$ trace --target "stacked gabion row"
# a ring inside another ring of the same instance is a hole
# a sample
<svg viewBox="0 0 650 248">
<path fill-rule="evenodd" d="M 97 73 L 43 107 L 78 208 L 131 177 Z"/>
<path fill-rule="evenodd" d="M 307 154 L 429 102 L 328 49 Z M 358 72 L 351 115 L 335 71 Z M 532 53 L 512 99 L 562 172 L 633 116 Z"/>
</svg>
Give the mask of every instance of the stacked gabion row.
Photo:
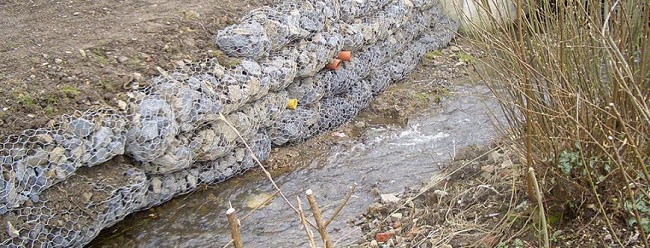
<svg viewBox="0 0 650 248">
<path fill-rule="evenodd" d="M 62 116 L 55 127 L 24 131 L 22 134 L 8 137 L 6 141 L 0 145 L 0 160 L 3 164 L 0 168 L 0 215 L 20 207 L 27 202 L 36 203 L 41 201 L 40 196 L 41 192 L 58 182 L 66 180 L 79 168 L 83 166 L 89 167 L 101 164 L 118 155 L 124 154 L 126 138 L 125 132 L 128 121 L 124 116 L 110 110 L 98 110 L 67 116 Z"/>
<path fill-rule="evenodd" d="M 272 146 L 300 142 L 321 132 L 335 128 L 352 118 L 392 82 L 402 79 L 413 70 L 424 53 L 447 44 L 453 36 L 456 26 L 438 13 L 434 1 L 416 0 L 313 0 L 294 2 L 286 2 L 274 7 L 266 7 L 253 11 L 238 23 L 219 32 L 215 40 L 222 51 L 233 57 L 229 65 L 221 65 L 214 59 L 184 65 L 173 71 L 154 77 L 149 87 L 126 94 L 130 97 L 126 113 L 104 110 L 65 116 L 52 127 L 26 131 L 17 136 L 9 137 L 0 150 L 0 227 L 0 245 L 8 247 L 56 247 L 81 246 L 97 235 L 100 230 L 124 218 L 127 214 L 166 202 L 173 197 L 194 190 L 202 184 L 219 182 L 254 167 L 253 155 L 263 162 L 268 156 Z M 353 58 L 334 71 L 322 68 L 343 49 L 353 51 Z M 129 156 L 137 165 L 117 161 L 119 155 Z M 290 99 L 298 99 L 298 107 L 286 108 Z M 251 146 L 252 154 L 246 149 L 243 140 Z"/>
</svg>

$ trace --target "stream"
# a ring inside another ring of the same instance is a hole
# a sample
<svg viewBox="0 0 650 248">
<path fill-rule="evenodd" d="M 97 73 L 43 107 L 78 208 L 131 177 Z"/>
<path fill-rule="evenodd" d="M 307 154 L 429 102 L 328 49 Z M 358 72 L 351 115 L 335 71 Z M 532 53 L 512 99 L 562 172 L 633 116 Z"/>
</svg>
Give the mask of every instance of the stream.
<svg viewBox="0 0 650 248">
<path fill-rule="evenodd" d="M 360 137 L 328 147 L 308 148 L 317 150 L 304 167 L 273 171 L 275 181 L 292 204 L 296 204 L 296 195 L 301 198 L 303 209 L 309 209 L 304 192 L 308 189 L 312 189 L 327 219 L 353 186 L 357 184 L 356 189 L 343 210 L 328 228 L 330 237 L 337 242 L 336 247 L 343 247 L 357 242 L 362 236 L 361 229 L 350 224 L 351 220 L 365 212 L 370 204 L 379 200 L 376 193 L 400 195 L 407 187 L 419 187 L 439 171 L 441 165 L 453 158 L 457 150 L 469 145 L 487 145 L 497 136 L 493 124 L 494 114 L 500 113 L 498 104 L 487 87 L 463 82 L 453 82 L 448 95 L 444 97 L 442 103 L 422 111 L 402 126 L 369 124 Z M 251 207 L 274 193 L 273 187 L 258 169 L 232 179 L 185 196 L 181 196 L 152 210 L 132 215 L 108 230 L 92 243 L 90 247 L 222 247 L 230 241 L 230 234 L 225 213 L 231 204 L 236 209 L 242 225 L 241 230 L 244 247 L 309 247 L 308 242 L 298 216 L 280 197 L 275 197 L 266 205 L 254 211 Z M 362 115 L 353 121 L 364 120 Z"/>
</svg>

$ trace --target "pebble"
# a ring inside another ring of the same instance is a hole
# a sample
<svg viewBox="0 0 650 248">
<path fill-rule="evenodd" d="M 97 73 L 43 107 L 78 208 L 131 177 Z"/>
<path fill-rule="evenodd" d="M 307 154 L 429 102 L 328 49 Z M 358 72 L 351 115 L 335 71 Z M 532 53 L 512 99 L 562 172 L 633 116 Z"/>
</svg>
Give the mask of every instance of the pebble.
<svg viewBox="0 0 650 248">
<path fill-rule="evenodd" d="M 395 194 L 380 194 L 381 202 L 385 204 L 390 203 L 396 203 L 400 201 L 400 198 L 396 197 Z"/>
<path fill-rule="evenodd" d="M 86 192 L 82 193 L 82 195 L 84 199 L 86 202 L 90 202 L 91 198 L 92 200 L 93 193 L 89 192 Z"/>
<path fill-rule="evenodd" d="M 13 238 L 19 237 L 20 235 L 19 231 L 10 223 L 12 222 L 7 221 L 6 224 L 6 230 L 8 235 Z"/>
<path fill-rule="evenodd" d="M 498 163 L 500 158 L 503 157 L 503 154 L 502 154 L 497 151 L 495 151 L 491 153 L 488 156 L 488 158 L 492 161 L 490 162 L 497 163 Z"/>
<path fill-rule="evenodd" d="M 403 218 L 403 214 L 401 213 L 395 213 L 390 216 L 391 217 L 391 221 L 395 222 L 401 220 Z"/>
<path fill-rule="evenodd" d="M 63 62 L 63 61 L 64 60 L 58 58 L 53 61 L 57 64 L 59 64 Z"/>
<path fill-rule="evenodd" d="M 461 50 L 458 46 L 451 46 L 449 47 L 450 51 L 455 52 L 457 52 Z"/>
<path fill-rule="evenodd" d="M 379 203 L 372 203 L 368 208 L 368 213 L 373 214 L 378 214 L 386 210 L 385 206 L 383 204 Z"/>
<path fill-rule="evenodd" d="M 486 165 L 481 167 L 481 171 L 482 171 L 489 174 L 493 174 L 495 170 L 495 166 L 493 165 Z"/>
<path fill-rule="evenodd" d="M 128 105 L 125 101 L 119 100 L 117 100 L 116 103 L 117 103 L 117 107 L 121 110 L 126 110 L 128 106 Z"/>
<path fill-rule="evenodd" d="M 54 141 L 52 137 L 53 136 L 51 136 L 47 134 L 39 134 L 35 137 L 40 141 L 44 143 L 49 144 L 53 142 Z"/>
<path fill-rule="evenodd" d="M 133 79 L 137 81 L 142 81 L 143 77 L 141 73 L 134 72 L 133 75 Z"/>
<path fill-rule="evenodd" d="M 129 58 L 125 56 L 118 56 L 116 59 L 117 62 L 119 63 L 123 63 L 129 60 Z"/>
<path fill-rule="evenodd" d="M 440 197 L 444 197 L 445 196 L 449 194 L 445 191 L 441 190 L 434 190 L 434 194 Z"/>
</svg>

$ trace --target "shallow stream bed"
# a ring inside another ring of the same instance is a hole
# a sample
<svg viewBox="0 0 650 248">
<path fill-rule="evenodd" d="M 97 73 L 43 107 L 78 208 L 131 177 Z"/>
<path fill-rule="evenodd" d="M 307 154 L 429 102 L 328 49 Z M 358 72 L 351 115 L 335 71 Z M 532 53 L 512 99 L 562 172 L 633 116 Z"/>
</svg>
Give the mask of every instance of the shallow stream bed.
<svg viewBox="0 0 650 248">
<path fill-rule="evenodd" d="M 329 217 L 349 191 L 356 184 L 356 189 L 344 209 L 328 228 L 330 237 L 337 242 L 337 247 L 344 247 L 357 242 L 363 235 L 360 228 L 352 225 L 353 221 L 367 210 L 371 203 L 379 201 L 379 194 L 393 194 L 397 196 L 407 188 L 421 186 L 438 172 L 441 166 L 454 157 L 457 151 L 465 146 L 487 144 L 497 135 L 493 126 L 493 113 L 498 113 L 498 104 L 487 87 L 469 82 L 474 80 L 467 76 L 453 79 L 440 104 L 435 104 L 423 109 L 405 123 L 397 124 L 387 120 L 375 120 L 363 114 L 352 121 L 351 125 L 364 128 L 355 133 L 337 130 L 322 135 L 329 135 L 327 146 L 310 145 L 299 145 L 287 148 L 309 156 L 300 156 L 298 165 L 273 170 L 274 180 L 291 202 L 296 205 L 296 195 L 303 201 L 303 209 L 309 209 L 304 193 L 308 188 L 314 191 L 325 218 Z M 185 196 L 180 196 L 165 204 L 130 216 L 116 226 L 104 231 L 89 247 L 222 247 L 231 240 L 225 213 L 231 204 L 236 209 L 242 225 L 242 238 L 246 247 L 308 247 L 307 239 L 297 214 L 279 197 L 274 197 L 263 206 L 254 209 L 275 193 L 272 185 L 258 169 L 240 176 Z"/>
</svg>

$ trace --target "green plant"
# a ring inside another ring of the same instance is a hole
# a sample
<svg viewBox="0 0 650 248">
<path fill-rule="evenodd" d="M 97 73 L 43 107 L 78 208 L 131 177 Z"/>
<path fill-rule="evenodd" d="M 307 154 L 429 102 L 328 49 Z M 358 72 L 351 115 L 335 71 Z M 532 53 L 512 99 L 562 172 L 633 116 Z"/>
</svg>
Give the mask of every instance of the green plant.
<svg viewBox="0 0 650 248">
<path fill-rule="evenodd" d="M 473 64 L 475 63 L 475 59 L 474 56 L 471 55 L 462 51 L 458 51 L 456 55 L 457 57 L 460 62 L 464 62 L 468 64 Z"/>
<path fill-rule="evenodd" d="M 639 194 L 635 199 L 634 203 L 628 200 L 625 202 L 623 207 L 625 211 L 629 212 L 630 217 L 626 218 L 628 225 L 633 226 L 637 225 L 637 223 L 641 225 L 645 233 L 650 233 L 650 206 L 648 206 L 648 199 L 647 195 Z M 634 213 L 634 208 L 639 212 L 641 216 L 640 221 L 635 218 Z"/>
<path fill-rule="evenodd" d="M 54 113 L 54 109 L 51 105 L 47 105 L 47 108 L 46 106 L 45 110 L 48 115 L 53 115 Z"/>
<path fill-rule="evenodd" d="M 566 175 L 570 175 L 572 169 L 578 167 L 578 169 L 581 165 L 581 163 L 579 155 L 577 152 L 570 152 L 566 150 L 565 150 L 561 152 L 559 156 L 558 165 L 561 171 Z"/>
<path fill-rule="evenodd" d="M 80 94 L 80 93 L 79 89 L 74 86 L 69 85 L 65 85 L 61 87 L 59 91 L 64 94 L 70 97 L 75 97 Z"/>
<path fill-rule="evenodd" d="M 428 59 L 434 59 L 436 57 L 442 56 L 442 54 L 443 54 L 441 50 L 433 50 L 435 51 L 430 51 L 425 54 L 425 58 Z"/>
<path fill-rule="evenodd" d="M 498 243 L 496 247 L 499 248 L 522 248 L 526 247 L 524 242 L 520 239 L 519 238 L 515 238 L 510 244 L 506 242 L 502 242 Z"/>
<path fill-rule="evenodd" d="M 20 103 L 21 103 L 26 107 L 30 109 L 34 109 L 36 106 L 35 100 L 31 95 L 27 94 L 19 94 L 18 98 Z"/>
<path fill-rule="evenodd" d="M 97 60 L 103 66 L 104 66 L 108 64 L 108 59 L 105 55 L 101 50 L 96 48 L 92 48 L 91 51 L 91 56 Z"/>
</svg>

